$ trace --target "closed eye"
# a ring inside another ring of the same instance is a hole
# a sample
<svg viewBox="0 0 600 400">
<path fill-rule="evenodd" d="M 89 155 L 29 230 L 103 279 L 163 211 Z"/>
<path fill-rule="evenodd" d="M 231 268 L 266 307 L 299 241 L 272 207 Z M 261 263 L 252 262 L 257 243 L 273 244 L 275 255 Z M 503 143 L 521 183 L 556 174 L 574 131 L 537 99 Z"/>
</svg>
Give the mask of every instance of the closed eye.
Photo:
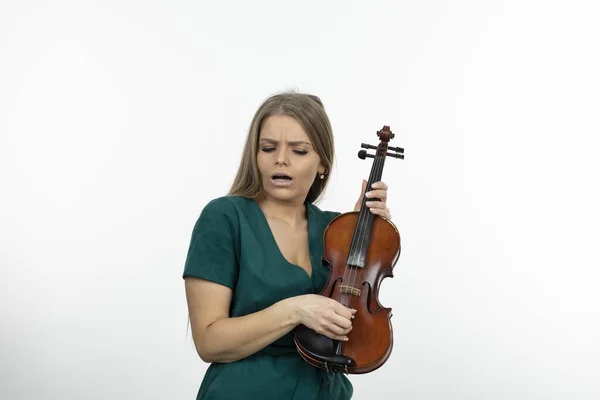
<svg viewBox="0 0 600 400">
<path fill-rule="evenodd" d="M 305 155 L 309 152 L 305 150 L 296 149 L 292 151 L 299 155 Z M 261 150 L 264 152 L 271 152 L 275 150 L 275 148 L 273 147 L 261 147 Z"/>
</svg>

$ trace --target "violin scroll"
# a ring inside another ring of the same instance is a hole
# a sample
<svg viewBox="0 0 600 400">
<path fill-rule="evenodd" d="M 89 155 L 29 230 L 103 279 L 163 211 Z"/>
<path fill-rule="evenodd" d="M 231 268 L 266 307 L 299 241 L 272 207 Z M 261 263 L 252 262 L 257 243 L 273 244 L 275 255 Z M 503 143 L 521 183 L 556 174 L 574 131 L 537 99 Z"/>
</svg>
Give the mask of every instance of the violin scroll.
<svg viewBox="0 0 600 400">
<path fill-rule="evenodd" d="M 387 145 L 388 141 L 394 138 L 395 134 L 390 131 L 389 126 L 385 126 L 379 131 L 377 131 L 377 135 L 381 140 L 380 146 L 375 146 L 368 144 L 362 143 L 361 147 L 365 149 L 372 149 L 376 150 L 376 155 L 368 154 L 366 150 L 360 150 L 358 153 L 358 157 L 362 159 L 370 158 L 374 158 L 378 156 L 384 158 L 387 156 L 404 159 L 404 148 L 398 147 L 391 147 Z"/>
</svg>

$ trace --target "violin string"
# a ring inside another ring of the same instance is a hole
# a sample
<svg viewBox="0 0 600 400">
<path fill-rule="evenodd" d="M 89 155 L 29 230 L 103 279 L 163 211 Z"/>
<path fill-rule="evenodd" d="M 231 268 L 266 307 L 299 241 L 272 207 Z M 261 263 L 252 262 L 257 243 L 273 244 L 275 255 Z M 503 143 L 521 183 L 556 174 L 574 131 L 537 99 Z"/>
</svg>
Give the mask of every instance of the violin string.
<svg viewBox="0 0 600 400">
<path fill-rule="evenodd" d="M 366 261 L 366 249 L 363 248 L 366 240 L 365 235 L 369 227 L 367 222 L 371 216 L 369 214 L 371 213 L 365 205 L 360 208 L 366 210 L 360 214 L 357 224 L 357 228 L 359 228 L 357 246 L 359 251 L 362 250 L 361 256 L 362 262 Z M 376 156 L 368 185 L 365 190 L 365 193 L 369 188 L 369 183 L 371 184 L 375 182 L 375 177 L 381 174 L 383 167 L 383 157 L 379 156 Z M 356 279 L 360 274 L 358 269 L 361 268 L 354 266 L 351 270 L 349 286 L 353 288 L 356 282 Z M 367 202 L 367 199 L 363 198 L 363 202 Z"/>
<path fill-rule="evenodd" d="M 345 268 L 342 281 L 342 285 L 349 286 L 349 280 L 352 275 L 352 271 L 353 267 L 350 263 L 347 262 Z M 349 257 L 351 262 L 355 258 L 351 256 L 355 253 L 356 244 L 356 240 L 353 240 L 357 237 L 358 233 L 355 229 L 355 236 L 351 240 L 351 244 L 348 255 L 347 260 Z M 340 288 L 339 298 L 338 301 L 348 307 L 350 306 L 350 301 L 349 299 L 348 304 L 344 304 L 342 301 L 343 292 Z M 347 277 L 348 273 L 350 275 Z M 351 299 L 351 297 L 348 298 Z M 357 225 L 358 227 L 358 222 Z"/>
<path fill-rule="evenodd" d="M 364 264 L 366 262 L 367 252 L 368 248 L 365 248 L 365 241 L 367 245 L 369 242 L 366 237 L 366 234 L 369 228 L 372 229 L 374 224 L 367 224 L 366 221 L 362 221 L 362 224 L 359 239 L 360 241 L 359 250 L 362 250 L 361 257 Z M 374 182 L 376 177 L 380 177 L 383 169 L 384 163 L 384 157 L 380 156 L 377 156 L 374 163 L 373 172 L 370 181 Z M 371 214 L 370 210 L 365 206 L 364 219 L 368 221 L 370 217 L 372 221 L 375 219 L 375 215 Z M 353 276 L 351 286 L 354 287 L 356 277 Z M 356 276 L 360 275 L 357 268 Z"/>
<path fill-rule="evenodd" d="M 356 240 L 354 240 L 353 253 L 354 257 L 353 258 L 355 261 L 358 257 L 357 252 L 360 252 L 361 247 L 363 242 L 362 238 L 364 234 L 363 230 L 365 225 L 364 220 L 368 218 L 367 213 L 363 210 L 366 210 L 364 202 L 366 201 L 366 197 L 363 194 L 363 198 L 361 200 L 361 207 L 360 209 L 356 227 Z M 345 284 L 354 289 L 356 278 L 359 274 L 359 266 L 350 266 L 350 275 L 348 280 Z M 370 174 L 369 179 L 365 188 L 365 194 L 369 189 L 369 185 L 373 183 L 377 162 L 377 157 L 374 164 L 375 165 Z"/>
<path fill-rule="evenodd" d="M 362 233 L 362 224 L 361 220 L 365 218 L 362 211 L 365 199 L 364 194 L 361 200 L 361 206 L 359 211 L 359 215 L 355 229 L 355 235 L 352 240 L 348 255 L 351 256 L 351 261 L 356 261 L 356 251 L 361 248 L 359 244 Z M 353 288 L 355 279 L 354 275 L 359 273 L 357 272 L 358 267 L 353 265 L 346 265 L 343 277 L 342 284 L 349 287 Z M 338 301 L 348 307 L 350 306 L 350 302 L 352 298 L 352 293 L 348 298 L 348 304 L 344 304 L 341 299 L 343 295 L 341 289 Z M 374 171 L 372 169 L 369 179 L 365 188 L 366 193 L 370 181 L 372 183 Z"/>
<path fill-rule="evenodd" d="M 360 252 L 363 245 L 363 241 L 365 225 L 365 219 L 368 219 L 368 216 L 364 202 L 367 200 L 363 197 L 361 200 L 362 203 L 356 228 L 357 230 L 357 238 L 355 246 L 354 251 Z M 350 272 L 350 276 L 347 285 L 353 288 L 356 282 L 356 279 L 359 274 L 359 266 L 352 266 Z M 371 173 L 369 180 L 365 189 L 365 193 L 369 190 L 369 185 L 373 182 L 374 178 L 374 174 L 376 169 L 377 164 L 377 160 L 376 158 L 374 168 Z M 360 258 L 361 254 L 355 254 L 353 259 Z"/>
<path fill-rule="evenodd" d="M 358 240 L 354 240 L 359 238 L 360 232 L 356 229 L 361 226 L 360 221 L 362 215 L 359 210 L 359 218 L 358 218 L 354 236 L 352 239 L 351 245 L 349 251 L 350 261 L 354 262 L 356 258 L 355 251 L 356 253 L 357 244 Z M 354 273 L 354 269 L 358 268 L 352 264 L 354 263 L 347 263 L 345 273 L 344 271 L 343 283 L 345 286 L 352 287 L 351 281 Z M 349 299 L 348 304 L 344 304 L 348 307 L 350 306 L 350 302 L 352 298 L 350 295 L 348 298 Z M 340 290 L 340 300 L 342 295 Z M 346 277 L 347 273 L 350 276 Z"/>
<path fill-rule="evenodd" d="M 359 215 L 355 229 L 354 237 L 352 239 L 351 244 L 348 255 L 352 262 L 356 260 L 356 251 L 357 247 L 360 248 L 357 244 L 359 240 L 361 233 L 359 229 L 361 228 L 361 220 L 363 215 L 361 211 L 363 207 L 361 204 Z M 352 281 L 354 281 L 353 274 L 354 276 L 354 271 L 357 267 L 351 264 L 352 263 L 347 263 L 344 273 L 343 278 L 342 284 L 349 287 L 353 287 Z M 349 300 L 347 304 L 342 303 L 341 299 L 342 295 L 342 291 L 340 290 L 339 300 L 338 301 L 348 307 L 350 306 L 351 296 L 348 297 Z M 364 195 L 361 199 L 361 203 L 364 201 Z M 368 186 L 368 182 L 365 191 L 366 193 Z M 369 181 L 370 181 L 372 177 L 369 177 Z"/>
</svg>

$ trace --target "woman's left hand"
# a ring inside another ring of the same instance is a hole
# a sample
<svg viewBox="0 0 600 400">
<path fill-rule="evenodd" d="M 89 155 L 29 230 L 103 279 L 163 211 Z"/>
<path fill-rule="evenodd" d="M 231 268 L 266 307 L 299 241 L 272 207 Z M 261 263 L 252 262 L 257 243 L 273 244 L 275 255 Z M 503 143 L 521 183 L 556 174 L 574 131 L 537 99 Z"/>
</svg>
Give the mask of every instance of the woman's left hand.
<svg viewBox="0 0 600 400">
<path fill-rule="evenodd" d="M 391 214 L 389 209 L 387 206 L 387 193 L 388 185 L 381 181 L 376 182 L 372 184 L 372 190 L 365 192 L 367 181 L 363 179 L 361 194 L 355 205 L 354 211 L 360 211 L 360 207 L 362 202 L 363 196 L 367 197 L 366 205 L 372 213 L 391 220 Z"/>
</svg>

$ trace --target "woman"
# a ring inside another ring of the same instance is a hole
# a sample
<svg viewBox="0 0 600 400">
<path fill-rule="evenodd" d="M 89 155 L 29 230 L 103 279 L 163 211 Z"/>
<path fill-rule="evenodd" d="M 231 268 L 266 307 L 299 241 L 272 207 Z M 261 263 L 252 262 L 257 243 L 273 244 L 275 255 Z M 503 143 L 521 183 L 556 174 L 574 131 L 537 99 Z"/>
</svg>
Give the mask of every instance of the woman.
<svg viewBox="0 0 600 400">
<path fill-rule="evenodd" d="M 321 262 L 324 229 L 339 212 L 322 211 L 312 203 L 320 196 L 327 183 L 334 153 L 332 130 L 328 117 L 319 98 L 310 94 L 285 93 L 270 97 L 258 109 L 251 124 L 239 170 L 228 195 L 214 199 L 205 206 L 194 228 L 183 274 L 194 343 L 198 354 L 203 361 L 210 363 L 196 399 L 278 399 L 350 399 L 353 392 L 352 385 L 345 375 L 317 369 L 302 360 L 295 347 L 291 331 L 300 323 L 335 340 L 347 340 L 347 333 L 351 330 L 354 311 L 332 299 L 318 295 L 327 281 L 329 271 Z M 355 211 L 359 210 L 363 195 L 375 200 L 366 203 L 374 214 L 391 218 L 386 202 L 388 185 L 379 181 L 365 194 L 366 181 L 363 180 L 362 192 L 355 206 Z"/>
</svg>

